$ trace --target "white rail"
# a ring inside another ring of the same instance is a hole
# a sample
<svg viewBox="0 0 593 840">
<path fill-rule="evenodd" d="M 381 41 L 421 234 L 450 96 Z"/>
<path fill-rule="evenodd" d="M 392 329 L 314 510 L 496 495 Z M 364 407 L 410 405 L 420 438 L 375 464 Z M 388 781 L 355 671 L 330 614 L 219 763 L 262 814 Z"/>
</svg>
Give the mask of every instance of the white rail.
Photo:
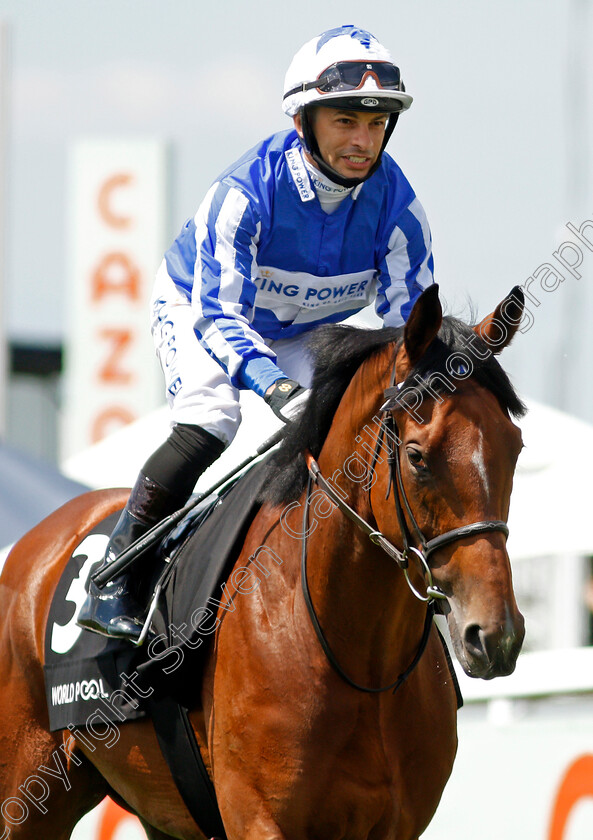
<svg viewBox="0 0 593 840">
<path fill-rule="evenodd" d="M 593 692 L 593 648 L 577 648 L 571 649 L 526 653 L 520 656 L 514 673 L 510 676 L 489 681 L 468 678 L 461 670 L 460 666 L 455 662 L 456 670 L 465 702 L 472 703 L 500 699 L 538 698 L 549 696 Z"/>
</svg>

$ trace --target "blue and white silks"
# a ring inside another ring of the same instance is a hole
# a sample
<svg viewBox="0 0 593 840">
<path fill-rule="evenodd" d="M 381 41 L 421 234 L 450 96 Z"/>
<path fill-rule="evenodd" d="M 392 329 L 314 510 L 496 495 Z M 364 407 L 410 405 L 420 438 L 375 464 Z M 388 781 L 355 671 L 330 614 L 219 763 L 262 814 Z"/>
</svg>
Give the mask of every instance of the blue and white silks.
<svg viewBox="0 0 593 840">
<path fill-rule="evenodd" d="M 331 215 L 323 211 L 307 172 L 295 130 L 274 134 L 251 150 L 222 174 L 208 192 L 195 217 L 189 220 L 165 256 L 166 269 L 177 289 L 191 301 L 195 319 L 195 332 L 202 346 L 223 366 L 235 387 L 252 389 L 261 396 L 282 373 L 267 342 L 295 337 L 322 324 L 340 322 L 375 301 L 376 311 L 386 326 L 403 325 L 418 294 L 434 280 L 430 230 L 422 206 L 397 164 L 385 152 L 378 172 L 348 195 Z"/>
</svg>

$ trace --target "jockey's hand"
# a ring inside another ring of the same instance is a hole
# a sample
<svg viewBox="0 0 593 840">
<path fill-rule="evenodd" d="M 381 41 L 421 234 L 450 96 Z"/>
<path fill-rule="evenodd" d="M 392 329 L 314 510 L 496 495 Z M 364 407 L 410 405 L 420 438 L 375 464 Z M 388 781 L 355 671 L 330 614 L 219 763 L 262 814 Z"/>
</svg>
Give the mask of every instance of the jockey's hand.
<svg viewBox="0 0 593 840">
<path fill-rule="evenodd" d="M 283 422 L 287 423 L 295 419 L 300 413 L 304 405 L 308 398 L 310 391 L 302 387 L 297 381 L 286 378 L 278 380 L 269 388 L 264 397 L 265 401 L 273 411 Z"/>
</svg>

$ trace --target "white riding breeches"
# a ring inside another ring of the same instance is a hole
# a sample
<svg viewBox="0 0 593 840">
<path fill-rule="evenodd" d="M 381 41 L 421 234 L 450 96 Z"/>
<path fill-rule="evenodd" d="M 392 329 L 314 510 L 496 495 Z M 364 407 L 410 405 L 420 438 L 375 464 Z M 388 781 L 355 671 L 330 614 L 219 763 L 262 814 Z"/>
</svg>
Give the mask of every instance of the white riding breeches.
<svg viewBox="0 0 593 840">
<path fill-rule="evenodd" d="M 239 390 L 232 385 L 226 371 L 200 344 L 194 330 L 195 317 L 190 302 L 176 287 L 169 276 L 164 261 L 157 274 L 153 292 L 151 322 L 152 333 L 156 350 L 165 378 L 166 394 L 171 416 L 171 424 L 180 423 L 197 425 L 219 438 L 227 445 L 232 442 L 241 421 Z M 276 362 L 286 375 L 309 388 L 312 372 L 311 362 L 306 351 L 307 333 L 291 339 L 265 342 L 277 356 Z"/>
</svg>

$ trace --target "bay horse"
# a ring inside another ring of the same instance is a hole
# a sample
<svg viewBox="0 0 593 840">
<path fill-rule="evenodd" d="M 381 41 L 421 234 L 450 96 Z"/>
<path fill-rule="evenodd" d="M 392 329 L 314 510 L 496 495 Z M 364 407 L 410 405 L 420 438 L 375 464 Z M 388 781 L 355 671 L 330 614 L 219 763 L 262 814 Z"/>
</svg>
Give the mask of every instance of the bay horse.
<svg viewBox="0 0 593 840">
<path fill-rule="evenodd" d="M 247 568 L 262 547 L 278 559 L 263 575 L 253 564 L 249 594 L 234 595 L 234 610 L 222 610 L 190 718 L 214 784 L 228 840 L 417 840 L 432 818 L 453 765 L 456 749 L 456 692 L 440 638 L 427 615 L 427 600 L 439 599 L 447 618 L 456 655 L 467 675 L 489 679 L 513 672 L 525 628 L 513 594 L 505 525 L 521 435 L 511 418 L 525 409 L 493 354 L 504 348 L 515 334 L 523 306 L 517 289 L 475 328 L 442 314 L 436 286 L 429 287 L 416 302 L 404 328 L 361 331 L 340 325 L 321 329 L 314 339 L 316 369 L 308 408 L 289 428 L 272 464 L 263 503 L 248 532 L 235 568 Z M 204 840 L 171 779 L 148 718 L 122 724 L 114 737 L 95 745 L 66 731 L 50 734 L 44 694 L 43 643 L 49 603 L 67 558 L 94 524 L 125 504 L 125 490 L 87 493 L 61 508 L 26 535 L 10 552 L 1 578 L 0 695 L 0 806 L 5 838 L 67 840 L 79 818 L 109 794 L 139 817 L 150 840 Z M 322 488 L 314 489 L 306 463 Z"/>
</svg>

